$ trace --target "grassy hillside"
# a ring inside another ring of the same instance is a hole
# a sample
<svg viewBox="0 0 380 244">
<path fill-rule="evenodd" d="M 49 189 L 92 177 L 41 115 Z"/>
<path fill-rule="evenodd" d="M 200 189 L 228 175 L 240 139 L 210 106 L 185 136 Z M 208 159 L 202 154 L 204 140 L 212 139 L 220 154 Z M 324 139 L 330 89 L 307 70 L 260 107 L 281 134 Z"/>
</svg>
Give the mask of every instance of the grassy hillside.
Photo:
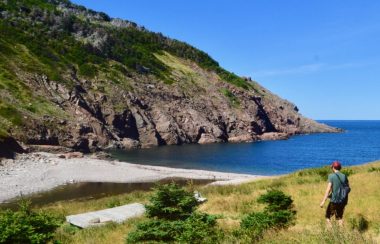
<svg viewBox="0 0 380 244">
<path fill-rule="evenodd" d="M 225 234 L 224 241 L 228 243 L 242 241 L 233 236 L 233 230 L 238 229 L 241 218 L 250 212 L 262 210 L 263 206 L 256 201 L 259 195 L 272 188 L 282 190 L 293 198 L 296 212 L 296 224 L 287 230 L 278 231 L 270 231 L 263 236 L 262 243 L 335 243 L 334 238 L 344 238 L 345 243 L 368 243 L 380 241 L 380 190 L 377 185 L 380 179 L 380 162 L 347 168 L 344 172 L 348 174 L 352 189 L 349 202 L 344 216 L 345 226 L 343 230 L 336 229 L 326 232 L 324 216 L 325 208 L 321 209 L 319 205 L 325 191 L 327 175 L 330 169 L 324 168 L 304 170 L 288 175 L 235 186 L 218 186 L 196 187 L 209 201 L 200 206 L 200 211 L 219 215 L 218 225 Z M 141 219 L 135 219 L 120 225 L 112 224 L 98 228 L 81 230 L 65 225 L 57 231 L 56 238 L 63 243 L 122 243 L 125 237 Z M 63 215 L 80 213 L 86 211 L 95 210 L 135 202 L 146 202 L 151 192 L 134 192 L 134 193 L 104 198 L 97 200 L 71 202 L 62 202 L 42 207 L 43 211 L 52 211 Z M 359 232 L 357 223 L 362 217 L 369 222 L 368 229 Z"/>
<path fill-rule="evenodd" d="M 57 81 L 69 87 L 75 85 L 69 74 L 74 72 L 80 79 L 93 79 L 106 73 L 108 80 L 117 84 L 127 82 L 123 77 L 148 70 L 150 74 L 165 82 L 174 83 L 170 76 L 171 68 L 154 55 L 166 51 L 173 55 L 196 62 L 200 67 L 215 72 L 225 81 L 248 90 L 254 86 L 241 78 L 221 68 L 216 61 L 203 52 L 183 42 L 167 38 L 161 34 L 148 31 L 132 22 L 126 21 L 121 22 L 127 28 L 119 28 L 113 25 L 109 16 L 72 4 L 68 1 L 24 0 L 0 0 L 0 7 L 0 112 L 0 124 L 5 130 L 13 126 L 20 126 L 24 119 L 22 115 L 37 117 L 44 115 L 56 115 L 62 112 L 44 97 L 33 94 L 25 82 L 28 78 L 28 74 L 44 74 L 51 80 Z"/>
<path fill-rule="evenodd" d="M 291 135 L 301 133 L 326 132 L 337 132 L 338 130 L 304 118 L 295 105 L 276 96 L 248 77 L 240 77 L 224 69 L 206 53 L 184 42 L 169 38 L 160 33 L 152 32 L 130 21 L 110 18 L 107 14 L 91 10 L 64 0 L 0 0 L 0 140 L 10 136 L 24 144 L 62 146 L 85 152 L 94 151 L 110 147 L 127 149 L 131 148 L 190 143 L 238 142 L 259 140 L 263 133 L 275 132 Z"/>
</svg>

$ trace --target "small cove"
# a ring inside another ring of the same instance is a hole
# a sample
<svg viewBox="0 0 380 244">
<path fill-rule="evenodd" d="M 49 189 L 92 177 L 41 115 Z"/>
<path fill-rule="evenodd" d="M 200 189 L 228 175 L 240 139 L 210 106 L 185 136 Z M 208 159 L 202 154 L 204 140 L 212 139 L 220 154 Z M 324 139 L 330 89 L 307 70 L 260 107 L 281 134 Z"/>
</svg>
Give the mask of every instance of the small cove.
<svg viewBox="0 0 380 244">
<path fill-rule="evenodd" d="M 261 175 L 276 175 L 289 173 L 300 169 L 324 166 L 328 164 L 333 160 L 341 160 L 344 166 L 362 164 L 380 159 L 380 121 L 322 121 L 330 125 L 344 129 L 345 133 L 328 134 L 299 135 L 283 141 L 272 141 L 232 144 L 223 143 L 219 144 L 203 145 L 168 146 L 130 151 L 112 151 L 112 155 L 119 160 L 139 164 L 166 166 L 176 168 L 199 169 Z M 149 191 L 156 183 L 151 182 L 141 183 L 114 183 L 93 182 L 89 183 L 77 183 L 56 187 L 50 191 L 38 193 L 26 196 L 23 198 L 31 200 L 33 206 L 40 206 L 61 201 L 82 201 L 138 191 Z M 8 203 L 0 204 L 0 208 L 16 208 L 18 199 L 14 199 Z M 183 185 L 189 180 L 176 178 L 159 181 L 162 183 L 174 181 Z M 194 184 L 206 184 L 212 182 L 211 180 L 193 180 Z"/>
</svg>

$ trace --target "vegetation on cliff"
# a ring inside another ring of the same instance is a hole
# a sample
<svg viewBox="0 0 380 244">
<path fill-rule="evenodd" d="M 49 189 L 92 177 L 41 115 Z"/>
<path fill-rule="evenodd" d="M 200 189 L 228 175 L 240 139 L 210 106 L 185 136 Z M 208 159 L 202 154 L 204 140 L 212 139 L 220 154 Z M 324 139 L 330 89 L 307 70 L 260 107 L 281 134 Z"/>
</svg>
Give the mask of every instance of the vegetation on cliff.
<svg viewBox="0 0 380 244">
<path fill-rule="evenodd" d="M 166 37 L 160 33 L 151 32 L 133 22 L 110 18 L 107 14 L 90 10 L 63 0 L 0 0 L 0 138 L 11 136 L 27 144 L 40 144 L 59 145 L 83 151 L 95 150 L 111 146 L 125 148 L 171 144 L 258 140 L 263 133 L 270 132 L 288 133 L 330 132 L 335 130 L 302 117 L 295 105 L 274 95 L 249 78 L 243 78 L 225 70 L 205 52 L 183 42 Z"/>
</svg>

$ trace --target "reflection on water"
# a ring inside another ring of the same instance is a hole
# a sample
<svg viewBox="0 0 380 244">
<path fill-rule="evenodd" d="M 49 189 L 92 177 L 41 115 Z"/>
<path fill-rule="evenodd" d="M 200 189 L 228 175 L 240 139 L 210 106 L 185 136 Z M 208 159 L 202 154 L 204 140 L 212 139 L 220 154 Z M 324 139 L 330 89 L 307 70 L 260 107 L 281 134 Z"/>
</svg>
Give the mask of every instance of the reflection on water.
<svg viewBox="0 0 380 244">
<path fill-rule="evenodd" d="M 50 191 L 38 193 L 23 197 L 23 198 L 31 201 L 33 206 L 39 206 L 61 201 L 73 201 L 94 199 L 98 199 L 103 197 L 110 196 L 137 191 L 148 191 L 157 184 L 169 183 L 173 181 L 180 185 L 185 185 L 190 182 L 195 185 L 200 185 L 214 182 L 211 180 L 191 180 L 180 178 L 170 178 L 155 182 L 133 183 L 113 183 L 97 182 L 77 183 L 65 185 L 57 187 Z M 20 199 L 14 199 L 8 203 L 0 204 L 0 209 L 10 208 L 13 209 L 17 208 L 17 201 Z"/>
</svg>

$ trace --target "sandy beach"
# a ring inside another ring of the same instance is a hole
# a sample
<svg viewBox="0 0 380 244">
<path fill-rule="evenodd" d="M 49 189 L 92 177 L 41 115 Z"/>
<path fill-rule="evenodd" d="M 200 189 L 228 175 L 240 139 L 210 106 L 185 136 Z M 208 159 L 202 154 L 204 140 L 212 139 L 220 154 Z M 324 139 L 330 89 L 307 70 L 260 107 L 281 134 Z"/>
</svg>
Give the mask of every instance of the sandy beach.
<svg viewBox="0 0 380 244">
<path fill-rule="evenodd" d="M 45 153 L 39 153 L 21 154 L 17 156 L 15 160 L 3 160 L 0 164 L 0 203 L 22 195 L 26 195 L 38 192 L 50 190 L 60 185 L 81 182 L 115 182 L 124 183 L 151 182 L 172 177 L 178 177 L 192 179 L 206 179 L 217 180 L 212 184 L 238 184 L 266 177 L 264 176 L 229 173 L 200 170 L 182 169 L 154 166 L 140 165 L 112 160 L 105 160 L 97 159 L 87 156 L 80 158 L 70 158 L 72 159 L 59 158 L 57 154 Z"/>
</svg>

